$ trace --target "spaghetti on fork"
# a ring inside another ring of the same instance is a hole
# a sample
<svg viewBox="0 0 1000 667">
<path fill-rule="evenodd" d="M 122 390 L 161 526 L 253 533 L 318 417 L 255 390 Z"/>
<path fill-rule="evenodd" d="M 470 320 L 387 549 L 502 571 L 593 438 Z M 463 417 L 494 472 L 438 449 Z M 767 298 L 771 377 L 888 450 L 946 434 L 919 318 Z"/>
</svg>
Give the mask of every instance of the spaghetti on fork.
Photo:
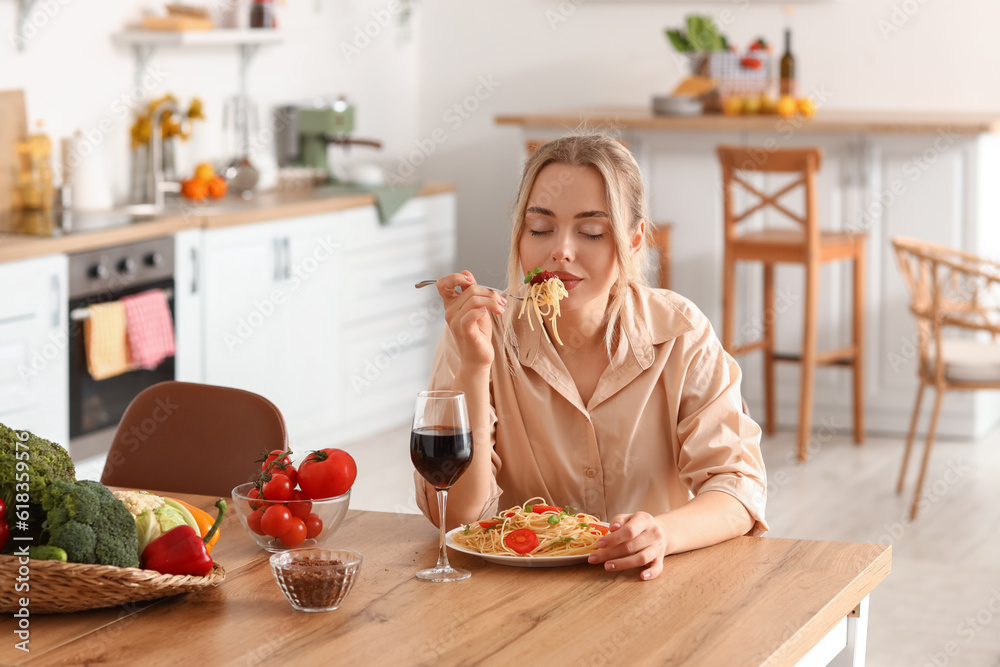
<svg viewBox="0 0 1000 667">
<path fill-rule="evenodd" d="M 568 296 L 568 291 L 562 281 L 552 272 L 544 271 L 539 267 L 528 273 L 523 282 L 530 284 L 517 318 L 522 316 L 530 303 L 532 308 L 539 320 L 547 340 L 548 334 L 544 326 L 544 318 L 548 316 L 556 342 L 561 345 L 563 344 L 558 334 L 556 320 L 560 313 L 559 301 Z M 528 317 L 529 327 L 533 330 L 530 313 Z"/>
</svg>

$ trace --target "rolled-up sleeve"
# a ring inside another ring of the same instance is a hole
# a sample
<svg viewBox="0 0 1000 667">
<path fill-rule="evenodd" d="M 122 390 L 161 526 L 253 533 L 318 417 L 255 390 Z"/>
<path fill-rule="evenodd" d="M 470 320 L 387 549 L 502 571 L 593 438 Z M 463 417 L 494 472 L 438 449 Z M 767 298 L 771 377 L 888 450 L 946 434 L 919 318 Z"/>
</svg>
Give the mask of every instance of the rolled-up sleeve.
<svg viewBox="0 0 1000 667">
<path fill-rule="evenodd" d="M 741 371 L 735 360 L 724 350 L 705 319 L 701 325 L 676 342 L 685 347 L 686 359 L 677 411 L 677 464 L 682 483 L 695 495 L 709 491 L 721 491 L 734 497 L 742 503 L 754 521 L 750 535 L 759 535 L 769 530 L 764 517 L 766 498 L 766 474 L 760 448 L 761 428 L 743 412 L 740 390 Z"/>
<path fill-rule="evenodd" d="M 486 518 L 497 513 L 502 490 L 497 483 L 497 475 L 502 464 L 495 447 L 497 417 L 493 395 L 493 383 L 491 379 L 490 393 L 491 403 L 489 410 L 489 424 L 472 424 L 472 431 L 475 453 L 482 450 L 478 443 L 487 442 L 492 461 L 491 491 L 479 514 L 480 518 Z M 432 390 L 446 390 L 452 388 L 458 371 L 459 357 L 457 342 L 449 328 L 445 327 L 437 345 L 428 388 Z M 424 478 L 415 471 L 414 478 L 416 504 L 423 514 L 430 519 L 430 509 L 427 505 Z M 494 364 L 494 369 L 499 365 Z"/>
</svg>

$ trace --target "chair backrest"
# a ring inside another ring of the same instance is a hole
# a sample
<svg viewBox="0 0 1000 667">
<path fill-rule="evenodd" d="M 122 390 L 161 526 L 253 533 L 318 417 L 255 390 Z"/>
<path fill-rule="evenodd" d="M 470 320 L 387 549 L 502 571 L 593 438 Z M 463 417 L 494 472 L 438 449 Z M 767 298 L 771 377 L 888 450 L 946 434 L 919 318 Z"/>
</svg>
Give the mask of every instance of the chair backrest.
<svg viewBox="0 0 1000 667">
<path fill-rule="evenodd" d="M 940 347 L 943 326 L 951 326 L 969 330 L 990 332 L 995 337 L 1000 334 L 1000 264 L 973 254 L 911 238 L 895 237 L 892 241 L 901 275 L 911 295 L 910 309 L 918 321 L 918 338 L 922 369 L 934 356 L 938 357 L 937 372 L 944 373 L 940 355 L 933 355 L 932 350 Z"/>
<path fill-rule="evenodd" d="M 739 237 L 738 225 L 756 213 L 770 207 L 802 226 L 806 232 L 807 243 L 818 245 L 819 236 L 818 213 L 816 194 L 816 176 L 822 164 L 822 151 L 818 148 L 772 149 L 762 147 L 722 146 L 716 148 L 722 169 L 723 181 L 725 236 L 727 242 Z M 800 177 L 771 194 L 766 194 L 745 179 L 742 175 L 751 172 L 796 174 Z M 799 215 L 782 204 L 778 199 L 799 187 L 804 187 L 805 215 Z M 734 210 L 736 202 L 736 185 L 760 199 L 757 203 L 738 213 Z"/>
<path fill-rule="evenodd" d="M 254 393 L 232 388 L 170 381 L 154 385 L 142 391 L 128 406 L 118 427 L 101 479 L 105 485 L 160 491 L 214 495 L 228 497 L 235 486 L 253 480 L 260 471 L 260 464 L 254 462 L 264 451 L 287 450 L 287 434 L 283 417 L 275 405 L 265 398 Z"/>
</svg>

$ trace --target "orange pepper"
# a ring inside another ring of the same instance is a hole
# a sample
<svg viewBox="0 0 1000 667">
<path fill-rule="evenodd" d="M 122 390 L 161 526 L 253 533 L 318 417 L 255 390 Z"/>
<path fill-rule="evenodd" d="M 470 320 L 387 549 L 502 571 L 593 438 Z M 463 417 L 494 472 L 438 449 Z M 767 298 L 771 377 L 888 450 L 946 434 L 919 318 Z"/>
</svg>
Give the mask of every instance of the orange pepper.
<svg viewBox="0 0 1000 667">
<path fill-rule="evenodd" d="M 215 521 L 215 519 L 205 511 L 191 505 L 180 499 L 170 498 L 180 504 L 189 510 L 199 526 L 200 537 L 205 537 L 208 533 Z M 213 546 L 218 540 L 222 530 L 217 530 L 215 534 L 206 545 L 206 552 L 211 553 Z"/>
</svg>

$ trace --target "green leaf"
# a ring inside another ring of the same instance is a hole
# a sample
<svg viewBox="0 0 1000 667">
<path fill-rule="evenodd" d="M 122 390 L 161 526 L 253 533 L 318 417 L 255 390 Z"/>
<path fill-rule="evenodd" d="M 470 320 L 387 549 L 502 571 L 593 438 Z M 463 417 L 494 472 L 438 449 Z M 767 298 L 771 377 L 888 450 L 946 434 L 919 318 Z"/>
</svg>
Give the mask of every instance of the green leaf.
<svg viewBox="0 0 1000 667">
<path fill-rule="evenodd" d="M 572 541 L 576 538 L 568 537 L 563 537 L 559 539 L 563 542 L 567 542 Z"/>
<path fill-rule="evenodd" d="M 672 29 L 665 30 L 665 32 L 668 39 L 676 51 L 682 53 L 686 53 L 695 51 L 694 47 L 685 35 L 680 30 Z"/>
<path fill-rule="evenodd" d="M 533 511 L 533 505 L 527 503 L 524 507 L 524 512 L 527 513 L 532 513 Z"/>
<path fill-rule="evenodd" d="M 548 517 L 547 522 L 548 524 L 553 525 L 558 524 L 560 520 L 560 515 L 552 515 Z"/>
<path fill-rule="evenodd" d="M 466 524 L 465 526 L 464 533 L 462 534 L 468 535 L 470 531 L 471 527 L 471 525 L 470 524 Z"/>
</svg>

